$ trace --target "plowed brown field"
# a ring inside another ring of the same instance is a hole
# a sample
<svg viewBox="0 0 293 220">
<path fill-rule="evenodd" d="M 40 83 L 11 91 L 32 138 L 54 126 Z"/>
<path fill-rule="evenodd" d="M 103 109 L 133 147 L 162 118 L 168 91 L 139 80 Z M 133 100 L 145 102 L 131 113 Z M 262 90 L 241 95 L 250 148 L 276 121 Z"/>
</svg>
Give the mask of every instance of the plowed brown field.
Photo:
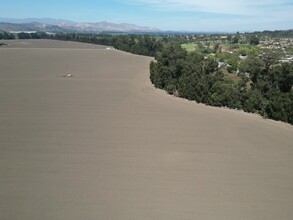
<svg viewBox="0 0 293 220">
<path fill-rule="evenodd" d="M 149 82 L 148 67 L 151 58 L 133 55 L 115 50 L 107 50 L 105 46 L 44 40 L 36 41 L 5 41 L 8 45 L 0 47 L 0 220 L 184 220 L 288 220 L 293 218 L 293 129 L 290 125 L 263 119 L 257 116 L 230 110 L 210 107 L 175 98 L 153 88 Z M 69 73 L 74 76 L 66 79 L 67 66 Z"/>
</svg>

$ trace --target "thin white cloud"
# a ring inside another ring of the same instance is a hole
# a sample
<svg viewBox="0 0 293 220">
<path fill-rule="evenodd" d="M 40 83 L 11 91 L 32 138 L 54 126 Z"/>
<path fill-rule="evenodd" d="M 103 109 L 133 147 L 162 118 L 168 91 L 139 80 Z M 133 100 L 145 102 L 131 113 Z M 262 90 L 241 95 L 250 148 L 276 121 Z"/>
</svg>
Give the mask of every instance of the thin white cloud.
<svg viewBox="0 0 293 220">
<path fill-rule="evenodd" d="M 162 29 L 169 30 L 188 30 L 192 31 L 196 30 L 201 31 L 242 31 L 263 30 L 288 29 L 292 28 L 293 20 L 293 0 L 119 0 L 125 4 L 131 4 L 148 10 L 156 15 L 155 19 L 150 18 L 149 21 L 151 26 L 157 26 Z"/>
<path fill-rule="evenodd" d="M 287 11 L 289 7 L 291 11 L 293 6 L 288 6 L 288 4 L 293 2 L 290 0 L 126 0 L 127 3 L 134 4 L 143 5 L 154 9 L 172 11 L 188 11 L 212 13 L 222 14 L 239 15 L 256 15 L 260 13 L 264 13 L 269 11 L 273 11 L 276 6 L 279 10 L 283 8 Z"/>
</svg>

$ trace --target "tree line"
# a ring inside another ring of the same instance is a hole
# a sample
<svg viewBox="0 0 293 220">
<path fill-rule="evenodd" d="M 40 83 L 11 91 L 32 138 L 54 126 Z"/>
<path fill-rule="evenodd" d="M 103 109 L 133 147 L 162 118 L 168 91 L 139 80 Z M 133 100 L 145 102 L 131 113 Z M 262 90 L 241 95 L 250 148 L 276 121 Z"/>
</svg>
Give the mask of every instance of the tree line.
<svg viewBox="0 0 293 220">
<path fill-rule="evenodd" d="M 54 36 L 50 36 L 50 38 L 61 40 L 67 40 L 88 43 L 112 46 L 117 49 L 136 54 L 140 55 L 153 56 L 155 55 L 157 51 L 161 50 L 162 44 L 155 39 L 157 38 L 147 35 L 122 35 L 92 34 L 83 34 L 69 33 L 67 34 L 57 34 Z"/>
<path fill-rule="evenodd" d="M 161 50 L 162 45 L 155 37 L 147 35 L 121 35 L 99 34 L 94 34 L 72 33 L 66 33 L 48 34 L 44 32 L 39 32 L 31 33 L 23 32 L 15 34 L 5 32 L 1 33 L 0 31 L 0 39 L 49 39 L 69 41 L 73 41 L 103 45 L 112 46 L 117 49 L 136 54 L 150 56 L 155 56 L 157 51 Z"/>
<path fill-rule="evenodd" d="M 273 53 L 268 52 L 262 56 L 248 57 L 241 65 L 239 75 L 242 78 L 237 82 L 226 76 L 222 72 L 218 67 L 218 63 L 216 59 L 212 58 L 206 58 L 200 53 L 188 53 L 176 44 L 172 44 L 165 47 L 155 55 L 155 60 L 150 63 L 150 78 L 155 87 L 166 90 L 168 93 L 200 103 L 204 103 L 213 106 L 224 106 L 229 108 L 238 109 L 253 113 L 257 113 L 265 117 L 286 122 L 293 124 L 293 63 L 287 63 L 277 64 L 277 60 Z"/>
<path fill-rule="evenodd" d="M 1 32 L 0 30 L 0 40 L 10 40 L 15 39 L 15 35 L 7 32 Z"/>
</svg>

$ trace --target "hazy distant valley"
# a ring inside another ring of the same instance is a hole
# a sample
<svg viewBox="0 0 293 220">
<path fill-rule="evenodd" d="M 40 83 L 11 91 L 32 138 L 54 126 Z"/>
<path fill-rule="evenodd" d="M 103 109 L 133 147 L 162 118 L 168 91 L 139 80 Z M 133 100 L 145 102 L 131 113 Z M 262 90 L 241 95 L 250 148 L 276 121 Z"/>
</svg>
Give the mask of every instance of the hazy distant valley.
<svg viewBox="0 0 293 220">
<path fill-rule="evenodd" d="M 52 32 L 50 31 L 57 32 L 55 31 L 62 32 L 91 32 L 95 33 L 106 32 L 150 32 L 156 32 L 161 31 L 156 28 L 139 26 L 132 24 L 122 23 L 120 24 L 112 23 L 104 21 L 95 23 L 85 22 L 75 22 L 67 20 L 46 18 L 40 19 L 34 18 L 20 19 L 0 18 L 0 30 L 9 32 L 14 31 L 37 31 Z"/>
</svg>

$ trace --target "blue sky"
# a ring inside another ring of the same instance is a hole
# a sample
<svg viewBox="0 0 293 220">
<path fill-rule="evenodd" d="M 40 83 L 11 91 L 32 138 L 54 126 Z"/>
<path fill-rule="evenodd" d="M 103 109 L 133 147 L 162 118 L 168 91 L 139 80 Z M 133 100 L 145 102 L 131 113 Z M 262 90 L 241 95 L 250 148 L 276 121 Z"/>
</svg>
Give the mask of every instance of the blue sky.
<svg viewBox="0 0 293 220">
<path fill-rule="evenodd" d="M 45 0 L 41 1 L 29 0 L 18 0 L 10 1 L 0 0 L 0 16 L 11 18 L 42 18 L 47 17 L 65 19 L 81 22 L 93 22 L 106 21 L 118 23 L 130 23 L 145 26 L 156 27 L 165 30 L 207 31 L 249 31 L 264 30 L 289 29 L 293 28 L 293 0 L 114 0 L 98 1 L 82 0 L 78 1 L 74 0 Z"/>
</svg>

